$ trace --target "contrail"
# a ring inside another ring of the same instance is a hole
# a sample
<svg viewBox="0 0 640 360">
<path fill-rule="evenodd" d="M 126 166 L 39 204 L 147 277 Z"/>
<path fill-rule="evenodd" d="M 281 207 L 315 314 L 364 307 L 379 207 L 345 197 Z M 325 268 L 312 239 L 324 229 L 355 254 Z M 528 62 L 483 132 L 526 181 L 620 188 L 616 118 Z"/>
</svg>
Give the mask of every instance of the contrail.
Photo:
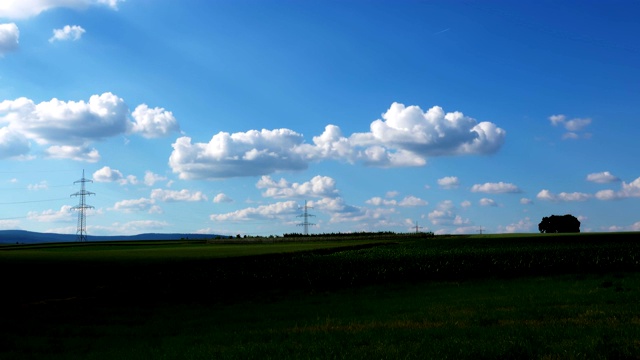
<svg viewBox="0 0 640 360">
<path fill-rule="evenodd" d="M 433 34 L 435 35 L 440 34 L 446 32 L 450 30 L 450 28 L 448 28 L 443 30 L 442 30 L 435 33 Z"/>
</svg>

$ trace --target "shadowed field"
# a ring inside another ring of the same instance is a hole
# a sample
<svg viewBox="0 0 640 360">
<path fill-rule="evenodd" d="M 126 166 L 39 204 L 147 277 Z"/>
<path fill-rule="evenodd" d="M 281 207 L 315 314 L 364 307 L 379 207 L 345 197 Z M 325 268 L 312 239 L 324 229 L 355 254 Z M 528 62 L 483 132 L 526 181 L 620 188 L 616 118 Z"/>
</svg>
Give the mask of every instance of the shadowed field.
<svg viewBox="0 0 640 360">
<path fill-rule="evenodd" d="M 481 236 L 426 239 L 402 237 L 353 242 L 349 240 L 278 244 L 214 244 L 198 243 L 61 246 L 38 248 L 3 248 L 0 253 L 2 275 L 12 279 L 4 284 L 3 308 L 12 310 L 5 318 L 0 336 L 0 358 L 169 358 L 425 358 L 640 358 L 640 244 L 635 233 L 560 236 Z"/>
</svg>

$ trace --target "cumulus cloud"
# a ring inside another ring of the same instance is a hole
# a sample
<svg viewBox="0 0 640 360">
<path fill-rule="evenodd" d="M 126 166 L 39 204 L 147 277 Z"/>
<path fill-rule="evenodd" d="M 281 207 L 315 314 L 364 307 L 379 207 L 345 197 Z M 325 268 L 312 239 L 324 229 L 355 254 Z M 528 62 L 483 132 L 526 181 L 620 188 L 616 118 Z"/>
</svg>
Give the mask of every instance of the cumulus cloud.
<svg viewBox="0 0 640 360">
<path fill-rule="evenodd" d="M 179 132 L 180 131 L 178 123 L 172 112 L 166 110 L 158 107 L 151 109 L 145 104 L 138 105 L 132 114 L 135 121 L 133 122 L 131 132 L 139 134 L 146 138 L 154 138 L 163 137 L 175 132 Z"/>
<path fill-rule="evenodd" d="M 470 201 L 466 200 L 462 202 L 460 203 L 462 204 L 460 204 L 462 208 L 468 208 L 472 206 L 472 203 Z"/>
<path fill-rule="evenodd" d="M 27 138 L 18 132 L 11 129 L 7 127 L 2 127 L 0 130 L 0 159 L 4 159 L 13 158 L 24 156 L 29 153 L 31 147 Z"/>
<path fill-rule="evenodd" d="M 562 137 L 562 139 L 571 139 L 588 138 L 592 137 L 590 133 L 584 133 L 582 132 L 587 126 L 591 124 L 592 120 L 589 118 L 576 118 L 568 120 L 564 114 L 560 114 L 556 115 L 553 115 L 548 118 L 553 126 L 563 126 L 567 131 Z"/>
<path fill-rule="evenodd" d="M 616 200 L 623 199 L 627 198 L 640 197 L 640 177 L 629 183 L 623 181 L 620 190 L 616 191 L 610 189 L 598 191 L 595 195 L 596 198 L 600 200 Z"/>
<path fill-rule="evenodd" d="M 570 193 L 562 192 L 558 194 L 555 194 L 545 188 L 538 193 L 536 197 L 541 200 L 556 202 L 564 202 L 585 201 L 592 197 L 591 195 L 584 193 L 576 192 Z"/>
<path fill-rule="evenodd" d="M 138 199 L 133 199 L 123 200 L 115 203 L 114 206 L 111 210 L 121 211 L 127 213 L 137 212 L 160 213 L 162 212 L 161 208 L 155 204 L 155 200 L 146 198 L 140 198 Z"/>
<path fill-rule="evenodd" d="M 603 171 L 605 172 L 596 173 L 592 173 L 587 175 L 587 181 L 598 183 L 608 183 L 617 182 L 621 180 L 621 179 L 615 176 L 608 171 Z"/>
<path fill-rule="evenodd" d="M 391 213 L 395 210 L 389 209 L 367 209 L 354 206 L 347 204 L 342 197 L 338 197 L 334 198 L 325 198 L 318 200 L 311 201 L 308 205 L 313 207 L 314 209 L 328 213 L 330 217 L 329 223 L 355 222 L 365 226 L 376 224 L 381 221 L 385 221 L 385 215 Z"/>
<path fill-rule="evenodd" d="M 145 232 L 154 231 L 159 231 L 165 228 L 171 224 L 164 221 L 148 220 L 137 220 L 124 223 L 117 222 L 112 224 L 107 230 L 114 233 L 127 234 L 137 234 Z"/>
<path fill-rule="evenodd" d="M 529 232 L 534 226 L 534 224 L 529 217 L 527 217 L 515 223 L 510 224 L 503 227 L 501 225 L 499 228 L 499 232 L 512 233 L 525 232 Z"/>
<path fill-rule="evenodd" d="M 409 207 L 424 206 L 428 205 L 428 202 L 424 200 L 414 196 L 407 196 L 397 204 L 402 207 Z"/>
<path fill-rule="evenodd" d="M 284 198 L 299 197 L 334 197 L 338 195 L 338 191 L 336 188 L 336 184 L 333 178 L 325 176 L 315 176 L 310 181 L 302 183 L 288 183 L 285 179 L 281 179 L 277 182 L 268 176 L 262 176 L 256 185 L 257 188 L 264 189 L 263 194 L 264 197 Z"/>
<path fill-rule="evenodd" d="M 214 135 L 208 143 L 193 143 L 189 137 L 181 137 L 172 145 L 174 149 L 169 159 L 169 163 L 175 173 L 178 173 L 181 179 L 213 179 L 246 176 L 267 175 L 276 171 L 291 170 L 303 170 L 307 168 L 308 162 L 303 155 L 298 153 L 297 148 L 303 143 L 302 135 L 287 129 L 268 130 L 264 129 L 260 131 L 253 130 L 231 134 L 223 132 Z"/>
<path fill-rule="evenodd" d="M 533 200 L 528 198 L 521 198 L 520 200 L 520 204 L 524 205 L 528 205 L 533 204 Z"/>
<path fill-rule="evenodd" d="M 15 23 L 7 23 L 3 24 L 0 24 L 0 58 L 7 53 L 17 50 L 19 45 L 19 29 Z"/>
<path fill-rule="evenodd" d="M 487 198 L 482 198 L 481 200 L 480 198 L 479 204 L 482 206 L 489 206 L 494 207 L 498 205 L 493 199 Z"/>
<path fill-rule="evenodd" d="M 12 230 L 18 229 L 20 226 L 20 221 L 18 220 L 10 219 L 6 219 L 4 220 L 0 220 L 0 229 L 7 230 L 11 229 Z"/>
<path fill-rule="evenodd" d="M 108 166 L 104 166 L 104 167 L 98 170 L 94 173 L 92 177 L 94 181 L 99 182 L 117 182 L 122 185 L 131 184 L 137 184 L 138 182 L 136 176 L 130 175 L 125 177 L 120 171 L 116 169 L 112 169 Z"/>
<path fill-rule="evenodd" d="M 438 185 L 442 188 L 445 189 L 451 189 L 456 188 L 458 187 L 460 183 L 458 178 L 454 176 L 448 176 L 450 177 L 445 177 L 437 180 Z"/>
<path fill-rule="evenodd" d="M 9 123 L 10 127 L 41 144 L 83 145 L 89 140 L 99 140 L 126 132 L 128 125 L 127 115 L 128 111 L 127 107 L 122 99 L 110 93 L 91 96 L 88 102 L 82 101 L 62 101 L 54 99 L 36 104 L 31 100 L 23 97 L 12 101 L 8 100 L 0 102 L 0 121 Z"/>
<path fill-rule="evenodd" d="M 373 197 L 373 198 L 366 200 L 365 203 L 370 205 L 379 206 L 395 206 L 399 203 L 395 200 L 388 200 L 384 199 L 381 197 Z"/>
<path fill-rule="evenodd" d="M 449 225 L 447 226 L 456 225 L 460 225 L 471 224 L 470 220 L 462 218 L 460 215 L 456 214 L 456 209 L 452 201 L 446 200 L 439 203 L 436 207 L 436 209 L 429 213 L 427 216 L 433 225 Z"/>
<path fill-rule="evenodd" d="M 117 10 L 118 4 L 126 0 L 2 0 L 0 3 L 0 18 L 9 18 L 22 19 L 34 16 L 36 16 L 42 12 L 51 9 L 61 7 L 76 9 L 84 9 L 90 6 L 99 5 L 106 6 L 114 10 Z"/>
<path fill-rule="evenodd" d="M 420 198 L 413 196 L 408 196 L 400 201 L 395 200 L 391 199 L 390 200 L 384 199 L 380 197 L 374 197 L 370 199 L 365 201 L 366 204 L 377 206 L 392 206 L 409 207 L 424 206 L 428 205 L 428 202 Z"/>
<path fill-rule="evenodd" d="M 206 201 L 208 200 L 206 195 L 204 195 L 201 191 L 193 192 L 189 190 L 185 189 L 179 191 L 175 190 L 153 189 L 151 193 L 151 199 L 157 200 L 165 202 L 174 202 L 183 201 L 187 202 Z"/>
<path fill-rule="evenodd" d="M 519 193 L 522 191 L 515 185 L 510 183 L 498 182 L 499 183 L 494 183 L 476 184 L 472 186 L 471 191 L 474 192 L 478 192 L 494 194 L 503 193 Z"/>
<path fill-rule="evenodd" d="M 209 216 L 212 221 L 244 221 L 249 220 L 270 219 L 293 216 L 299 212 L 299 207 L 295 201 L 287 201 L 256 207 L 252 207 L 223 214 L 213 214 Z"/>
<path fill-rule="evenodd" d="M 83 161 L 87 162 L 94 163 L 100 160 L 100 155 L 98 151 L 94 148 L 89 148 L 85 146 L 77 146 L 55 145 L 51 146 L 45 150 L 45 154 L 48 158 L 57 159 L 71 159 L 77 161 Z"/>
<path fill-rule="evenodd" d="M 27 189 L 33 191 L 44 190 L 48 189 L 48 185 L 47 181 L 41 181 L 41 182 L 34 184 L 29 184 L 27 187 Z"/>
<path fill-rule="evenodd" d="M 64 205 L 58 210 L 53 210 L 51 209 L 40 212 L 31 211 L 27 213 L 27 218 L 32 221 L 43 222 L 51 222 L 66 221 L 70 222 L 75 220 L 75 214 L 71 211 L 72 207 L 68 205 Z"/>
<path fill-rule="evenodd" d="M 163 109 L 147 109 L 147 113 L 154 113 L 159 120 L 150 115 L 146 118 L 138 116 L 136 122 L 129 120 L 129 110 L 123 99 L 109 92 L 99 95 L 92 95 L 88 101 L 63 101 L 54 99 L 36 104 L 33 100 L 22 97 L 15 100 L 5 100 L 0 103 L 0 124 L 9 124 L 0 133 L 1 137 L 10 138 L 11 154 L 25 155 L 30 139 L 40 146 L 50 146 L 44 153 L 51 158 L 67 158 L 92 162 L 99 160 L 100 156 L 97 150 L 90 147 L 91 143 L 127 133 L 137 133 L 145 137 L 155 137 L 175 129 Z M 145 123 L 148 119 L 150 124 Z"/>
<path fill-rule="evenodd" d="M 190 137 L 181 137 L 175 141 L 169 163 L 174 171 L 183 179 L 210 179 L 246 176 L 267 175 L 277 171 L 298 170 L 306 169 L 310 161 L 337 160 L 351 163 L 360 162 L 367 166 L 390 167 L 424 166 L 428 156 L 480 154 L 489 154 L 498 150 L 504 141 L 505 131 L 488 122 L 478 123 L 475 119 L 464 116 L 461 112 L 446 113 L 437 105 L 424 113 L 418 106 L 406 106 L 394 102 L 388 111 L 370 125 L 370 132 L 356 133 L 346 138 L 338 126 L 328 125 L 320 136 L 313 137 L 313 143 L 305 143 L 301 135 L 289 129 L 265 130 L 253 130 L 231 134 L 223 132 L 214 135 L 208 143 L 193 143 Z"/>
<path fill-rule="evenodd" d="M 49 40 L 49 42 L 60 41 L 66 41 L 71 40 L 75 41 L 79 40 L 86 31 L 85 29 L 80 26 L 76 25 L 71 26 L 66 24 L 63 28 L 59 29 L 53 29 L 53 36 Z"/>
<path fill-rule="evenodd" d="M 157 182 L 167 180 L 167 178 L 163 176 L 154 173 L 150 171 L 145 171 L 144 182 L 144 184 L 148 186 L 152 186 Z"/>
<path fill-rule="evenodd" d="M 228 203 L 233 202 L 233 198 L 232 200 L 230 197 L 223 193 L 220 193 L 216 195 L 213 200 L 214 203 Z"/>
</svg>

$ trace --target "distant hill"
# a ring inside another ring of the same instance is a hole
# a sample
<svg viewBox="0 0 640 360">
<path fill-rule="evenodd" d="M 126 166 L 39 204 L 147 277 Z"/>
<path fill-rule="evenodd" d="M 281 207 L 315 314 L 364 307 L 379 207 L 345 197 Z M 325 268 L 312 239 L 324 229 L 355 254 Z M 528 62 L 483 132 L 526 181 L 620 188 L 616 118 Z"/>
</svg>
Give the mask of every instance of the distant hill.
<svg viewBox="0 0 640 360">
<path fill-rule="evenodd" d="M 71 234 L 41 233 L 21 230 L 0 230 L 0 244 L 15 244 L 16 242 L 26 244 L 52 242 L 73 242 L 77 240 L 77 234 Z M 130 235 L 98 236 L 88 235 L 88 241 L 107 241 L 156 240 L 205 239 L 210 239 L 218 237 L 229 237 L 224 235 L 208 234 L 198 234 L 176 233 L 172 234 L 162 233 L 144 233 L 146 234 Z"/>
</svg>

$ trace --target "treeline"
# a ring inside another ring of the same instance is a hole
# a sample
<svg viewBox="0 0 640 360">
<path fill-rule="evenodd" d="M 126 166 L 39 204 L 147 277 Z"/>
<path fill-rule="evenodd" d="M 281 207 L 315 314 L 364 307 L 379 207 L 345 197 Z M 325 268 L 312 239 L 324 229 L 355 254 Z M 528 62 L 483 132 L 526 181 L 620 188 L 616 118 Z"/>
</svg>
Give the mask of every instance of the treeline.
<svg viewBox="0 0 640 360">
<path fill-rule="evenodd" d="M 363 231 L 361 232 L 338 232 L 328 233 L 310 234 L 306 235 L 301 233 L 287 233 L 283 234 L 283 237 L 288 238 L 298 237 L 315 238 L 325 238 L 329 237 L 334 238 L 352 238 L 365 237 L 369 238 L 374 237 L 406 236 L 417 237 L 425 237 L 429 238 L 434 236 L 433 232 L 402 233 L 398 233 L 390 231 L 368 232 Z"/>
</svg>

